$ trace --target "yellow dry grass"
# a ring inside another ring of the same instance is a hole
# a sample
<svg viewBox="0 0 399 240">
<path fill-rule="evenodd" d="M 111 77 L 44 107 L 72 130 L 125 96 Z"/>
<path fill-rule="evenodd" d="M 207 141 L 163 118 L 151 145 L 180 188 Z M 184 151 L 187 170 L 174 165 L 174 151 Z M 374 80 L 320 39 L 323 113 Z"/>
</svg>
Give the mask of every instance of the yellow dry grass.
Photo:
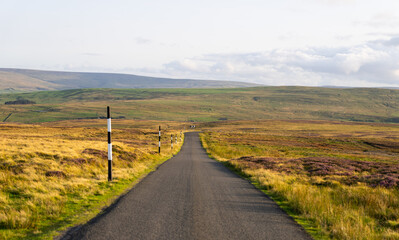
<svg viewBox="0 0 399 240">
<path fill-rule="evenodd" d="M 371 186 L 363 182 L 347 184 L 341 181 L 345 176 L 333 175 L 313 175 L 305 170 L 297 159 L 306 158 L 326 159 L 327 164 L 333 158 L 346 164 L 351 161 L 361 161 L 375 164 L 384 163 L 396 170 L 399 162 L 399 124 L 375 124 L 316 121 L 239 121 L 220 124 L 207 123 L 202 126 L 206 130 L 201 136 L 202 141 L 209 154 L 218 160 L 225 161 L 236 170 L 247 176 L 263 190 L 272 196 L 282 205 L 288 206 L 288 210 L 293 212 L 300 223 L 305 219 L 305 224 L 309 223 L 318 230 L 312 232 L 313 237 L 323 239 L 399 239 L 399 187 Z M 266 159 L 261 162 L 251 161 L 262 158 Z M 350 169 L 349 174 L 357 174 Z M 341 166 L 330 165 L 335 168 Z M 243 157 L 249 157 L 246 161 Z"/>
<path fill-rule="evenodd" d="M 107 183 L 107 132 L 105 120 L 89 120 L 85 121 L 57 122 L 53 124 L 32 125 L 12 124 L 0 124 L 0 239 L 27 238 L 48 238 L 57 230 L 63 229 L 63 226 L 85 220 L 92 214 L 85 211 L 93 211 L 91 205 L 97 205 L 96 211 L 110 202 L 115 193 L 121 193 L 135 180 L 178 151 L 182 143 L 179 137 L 177 146 L 170 150 L 170 134 L 179 135 L 183 125 L 179 123 L 167 122 L 153 122 L 126 120 L 113 121 L 113 175 L 115 180 L 111 183 Z M 158 123 L 163 127 L 162 154 L 158 155 Z M 76 215 L 88 215 L 82 218 Z"/>
</svg>

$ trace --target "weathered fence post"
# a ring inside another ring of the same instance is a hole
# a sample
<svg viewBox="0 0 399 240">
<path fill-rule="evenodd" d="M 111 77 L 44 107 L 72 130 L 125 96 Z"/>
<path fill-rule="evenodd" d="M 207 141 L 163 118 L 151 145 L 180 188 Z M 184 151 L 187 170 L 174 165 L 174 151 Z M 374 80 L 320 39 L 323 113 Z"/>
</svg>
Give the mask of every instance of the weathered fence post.
<svg viewBox="0 0 399 240">
<path fill-rule="evenodd" d="M 158 152 L 160 155 L 161 151 L 161 126 L 159 126 L 159 139 Z"/>
<path fill-rule="evenodd" d="M 173 135 L 171 133 L 171 149 L 173 149 Z"/>
<path fill-rule="evenodd" d="M 111 134 L 111 123 L 110 108 L 111 107 L 107 106 L 107 118 L 108 136 L 108 181 L 112 181 L 112 151 Z"/>
</svg>

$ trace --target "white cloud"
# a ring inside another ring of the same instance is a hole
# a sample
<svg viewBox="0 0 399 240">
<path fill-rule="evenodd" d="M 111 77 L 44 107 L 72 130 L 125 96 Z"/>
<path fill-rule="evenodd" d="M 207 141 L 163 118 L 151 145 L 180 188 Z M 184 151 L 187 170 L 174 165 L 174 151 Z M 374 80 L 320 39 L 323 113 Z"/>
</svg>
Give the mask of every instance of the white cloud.
<svg viewBox="0 0 399 240">
<path fill-rule="evenodd" d="M 95 53 L 85 52 L 87 53 L 82 53 L 81 55 L 86 56 L 95 57 L 103 55 L 99 53 Z"/>
<path fill-rule="evenodd" d="M 383 42 L 386 44 L 384 45 L 391 46 L 399 46 L 399 37 L 395 37 L 391 38 L 389 41 Z"/>
<path fill-rule="evenodd" d="M 358 47 L 352 48 L 347 52 L 343 53 L 338 53 L 333 61 L 341 68 L 346 75 L 351 74 L 359 72 L 360 68 L 366 64 L 380 61 L 389 56 L 384 52 L 373 49 L 368 46 L 362 46 Z"/>
<path fill-rule="evenodd" d="M 399 23 L 399 19 L 396 14 L 387 12 L 382 12 L 384 13 L 379 13 L 373 16 L 369 21 L 364 24 L 366 24 L 370 26 L 380 28 L 382 27 L 397 28 L 397 27 Z"/>
<path fill-rule="evenodd" d="M 138 36 L 135 40 L 137 44 L 147 44 L 151 43 L 151 40 L 145 38 L 139 37 Z"/>
<path fill-rule="evenodd" d="M 313 3 L 323 4 L 332 5 L 343 5 L 352 4 L 358 1 L 354 0 L 309 0 Z"/>
<path fill-rule="evenodd" d="M 214 54 L 166 63 L 160 73 L 176 77 L 233 80 L 255 82 L 270 85 L 306 85 L 310 86 L 331 85 L 354 86 L 374 87 L 379 86 L 399 86 L 399 37 L 394 37 L 388 40 L 378 40 L 355 46 L 339 48 L 311 48 L 291 50 L 277 50 L 262 52 L 227 54 Z"/>
</svg>

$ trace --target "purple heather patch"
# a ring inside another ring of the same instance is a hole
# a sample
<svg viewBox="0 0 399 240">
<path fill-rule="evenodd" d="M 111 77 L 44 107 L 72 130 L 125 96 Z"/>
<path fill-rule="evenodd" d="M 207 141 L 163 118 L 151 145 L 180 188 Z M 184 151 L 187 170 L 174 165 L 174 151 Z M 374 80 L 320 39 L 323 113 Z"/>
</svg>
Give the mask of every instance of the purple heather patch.
<svg viewBox="0 0 399 240">
<path fill-rule="evenodd" d="M 280 172 L 302 174 L 308 175 L 309 177 L 316 176 L 326 177 L 333 176 L 339 176 L 339 181 L 344 184 L 350 185 L 362 182 L 374 187 L 380 186 L 390 188 L 395 187 L 399 187 L 399 164 L 393 164 L 377 162 L 364 161 L 327 157 L 313 157 L 293 159 L 258 157 L 247 156 L 236 159 L 248 167 L 255 166 Z"/>
</svg>

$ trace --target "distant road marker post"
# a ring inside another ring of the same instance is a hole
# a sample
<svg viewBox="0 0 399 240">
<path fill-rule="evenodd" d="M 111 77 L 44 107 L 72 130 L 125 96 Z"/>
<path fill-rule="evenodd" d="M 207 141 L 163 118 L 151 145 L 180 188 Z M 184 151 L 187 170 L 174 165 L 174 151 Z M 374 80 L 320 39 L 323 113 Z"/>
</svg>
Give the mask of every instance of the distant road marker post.
<svg viewBox="0 0 399 240">
<path fill-rule="evenodd" d="M 171 133 L 171 149 L 173 149 L 173 135 Z"/>
<path fill-rule="evenodd" d="M 108 136 L 108 181 L 112 181 L 112 151 L 111 134 L 111 123 L 110 108 L 111 107 L 107 106 L 107 118 Z"/>
<path fill-rule="evenodd" d="M 161 126 L 159 126 L 159 138 L 158 151 L 159 155 L 161 152 Z"/>
</svg>

